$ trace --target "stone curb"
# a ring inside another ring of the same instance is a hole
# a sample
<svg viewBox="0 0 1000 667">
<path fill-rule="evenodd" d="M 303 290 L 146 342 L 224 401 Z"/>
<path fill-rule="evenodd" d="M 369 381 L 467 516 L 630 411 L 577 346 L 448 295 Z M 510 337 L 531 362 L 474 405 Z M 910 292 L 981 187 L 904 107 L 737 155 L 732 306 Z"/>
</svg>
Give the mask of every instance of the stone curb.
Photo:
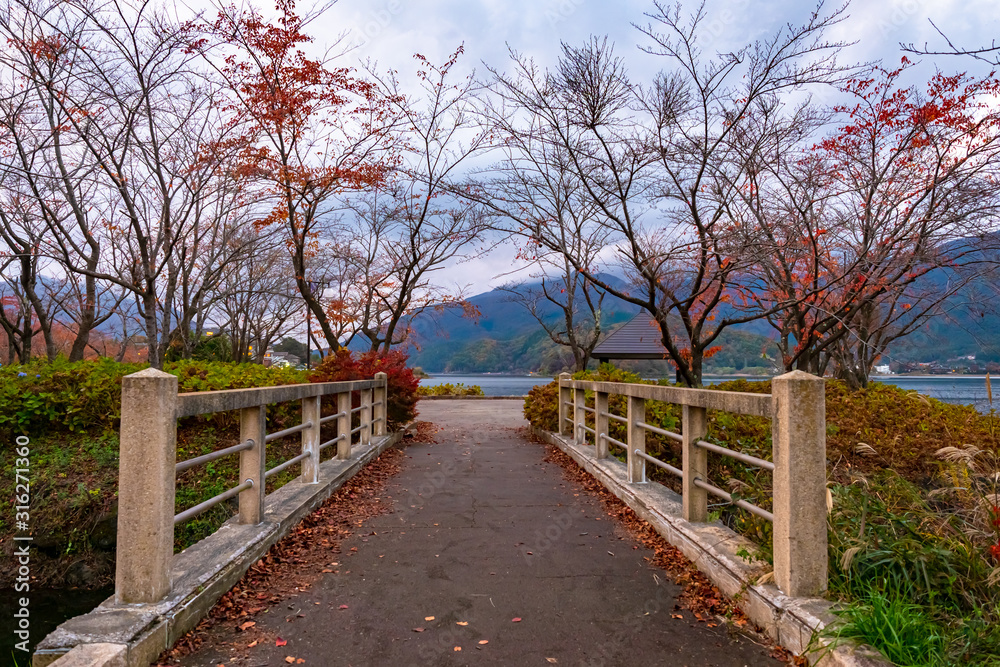
<svg viewBox="0 0 1000 667">
<path fill-rule="evenodd" d="M 267 496 L 264 521 L 258 525 L 241 525 L 231 518 L 214 533 L 173 557 L 171 564 L 171 591 L 163 601 L 153 604 L 115 604 L 113 596 L 87 614 L 69 619 L 42 640 L 36 648 L 31 664 L 36 667 L 146 667 L 200 621 L 223 595 L 241 579 L 245 572 L 307 515 L 313 511 L 370 461 L 401 440 L 403 431 L 398 431 L 365 447 L 357 447 L 348 461 L 333 459 L 320 464 L 320 483 L 307 485 L 296 479 Z"/>
<path fill-rule="evenodd" d="M 822 598 L 794 598 L 786 596 L 772 583 L 762 585 L 754 583 L 769 569 L 762 564 L 747 563 L 737 552 L 744 550 L 754 554 L 757 546 L 720 523 L 700 524 L 683 520 L 681 497 L 666 487 L 657 483 L 629 484 L 626 464 L 614 458 L 595 460 L 592 445 L 578 445 L 559 435 L 532 427 L 534 434 L 563 451 L 650 524 L 671 544 L 677 548 L 702 571 L 723 594 L 737 602 L 741 610 L 772 639 L 797 655 L 805 655 L 811 664 L 821 667 L 893 667 L 882 656 L 869 647 L 843 641 L 831 648 L 829 641 L 817 635 L 837 619 L 830 611 L 832 603 Z"/>
</svg>

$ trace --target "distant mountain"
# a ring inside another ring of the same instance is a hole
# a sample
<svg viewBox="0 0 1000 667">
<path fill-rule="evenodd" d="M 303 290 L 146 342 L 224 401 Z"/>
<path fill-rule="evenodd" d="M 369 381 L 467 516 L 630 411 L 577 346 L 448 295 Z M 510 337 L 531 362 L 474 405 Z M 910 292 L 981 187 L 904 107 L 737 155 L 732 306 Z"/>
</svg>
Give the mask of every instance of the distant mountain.
<svg viewBox="0 0 1000 667">
<path fill-rule="evenodd" d="M 414 332 L 409 345 L 411 364 L 433 373 L 529 372 L 534 371 L 556 373 L 572 366 L 572 355 L 567 349 L 552 342 L 535 319 L 505 291 L 493 290 L 468 299 L 481 315 L 478 320 L 468 318 L 457 308 L 422 315 L 412 322 Z M 1000 361 L 1000 314 L 995 306 L 999 293 L 984 279 L 964 289 L 947 303 L 947 315 L 930 320 L 920 330 L 897 342 L 890 351 L 885 361 L 918 362 L 942 361 L 975 354 L 978 361 Z M 705 364 L 709 372 L 763 372 L 771 367 L 777 351 L 773 343 L 775 332 L 765 321 L 755 321 L 726 330 L 719 342 L 723 350 Z M 638 307 L 609 295 L 604 299 L 603 320 L 607 334 L 639 313 Z M 645 372 L 666 372 L 666 365 L 662 362 L 632 363 Z M 554 321 L 561 314 L 551 304 L 545 311 Z M 932 284 L 946 280 L 937 273 L 927 278 Z"/>
</svg>

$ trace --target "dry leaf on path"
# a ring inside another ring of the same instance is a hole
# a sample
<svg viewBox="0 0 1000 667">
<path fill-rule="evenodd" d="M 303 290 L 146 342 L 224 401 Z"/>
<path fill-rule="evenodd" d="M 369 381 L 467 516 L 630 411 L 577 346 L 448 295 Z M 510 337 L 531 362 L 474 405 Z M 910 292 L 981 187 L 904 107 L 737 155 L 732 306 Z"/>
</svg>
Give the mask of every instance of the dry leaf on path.
<svg viewBox="0 0 1000 667">
<path fill-rule="evenodd" d="M 431 621 L 435 619 L 435 617 L 433 616 L 428 616 L 423 619 L 426 621 Z"/>
<path fill-rule="evenodd" d="M 249 621 L 242 623 L 239 627 L 239 631 L 244 631 L 251 627 L 255 626 L 257 624 L 253 621 Z"/>
<path fill-rule="evenodd" d="M 517 623 L 522 621 L 523 620 L 519 617 L 516 617 L 512 619 L 512 622 Z"/>
<path fill-rule="evenodd" d="M 278 647 L 284 646 L 287 644 L 287 640 L 281 639 L 283 638 L 278 637 L 275 642 L 275 646 Z"/>
<path fill-rule="evenodd" d="M 468 626 L 468 622 L 462 621 L 458 622 L 456 622 L 456 625 L 463 626 Z"/>
<path fill-rule="evenodd" d="M 484 639 L 485 640 L 481 640 L 478 642 L 480 645 L 484 645 L 489 643 L 489 641 Z"/>
</svg>

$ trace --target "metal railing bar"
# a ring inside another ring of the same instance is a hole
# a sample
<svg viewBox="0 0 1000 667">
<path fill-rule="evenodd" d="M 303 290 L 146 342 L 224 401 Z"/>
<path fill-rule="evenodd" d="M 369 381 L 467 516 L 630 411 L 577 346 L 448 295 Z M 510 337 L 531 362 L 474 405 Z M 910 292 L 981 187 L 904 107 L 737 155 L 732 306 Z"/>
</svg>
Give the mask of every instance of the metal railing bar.
<svg viewBox="0 0 1000 667">
<path fill-rule="evenodd" d="M 265 436 L 265 444 L 275 440 L 292 435 L 313 427 L 313 423 L 311 419 L 310 421 L 297 425 Z"/>
<path fill-rule="evenodd" d="M 384 402 L 383 400 L 379 400 L 372 403 L 372 406 L 379 406 L 384 404 Z"/>
<path fill-rule="evenodd" d="M 319 450 L 321 451 L 327 447 L 331 446 L 349 437 L 345 434 L 342 434 L 320 445 Z"/>
<path fill-rule="evenodd" d="M 352 415 L 360 412 L 366 408 L 367 406 L 362 405 L 357 408 L 350 410 L 350 414 Z"/>
<path fill-rule="evenodd" d="M 623 423 L 627 423 L 628 421 L 626 417 L 619 416 L 609 412 L 602 412 L 601 415 L 610 419 L 616 421 Z"/>
<path fill-rule="evenodd" d="M 253 487 L 253 481 L 248 479 L 239 485 L 210 499 L 203 502 L 174 516 L 174 524 L 175 526 L 185 522 L 195 517 L 214 506 L 223 502 L 245 490 Z"/>
<path fill-rule="evenodd" d="M 596 409 L 585 406 L 580 406 L 581 410 L 585 412 L 593 414 L 596 413 Z"/>
<path fill-rule="evenodd" d="M 372 423 L 381 422 L 379 421 L 384 421 L 384 417 L 380 416 L 372 419 Z"/>
<path fill-rule="evenodd" d="M 596 431 L 593 429 L 582 424 L 581 425 L 580 423 L 579 428 L 587 432 L 596 437 Z"/>
<path fill-rule="evenodd" d="M 241 443 L 217 451 L 180 462 L 175 465 L 175 473 L 179 473 L 189 469 L 218 459 L 228 455 L 250 449 L 255 445 L 254 440 L 250 439 Z"/>
<path fill-rule="evenodd" d="M 284 470 L 297 463 L 311 456 L 311 452 L 304 452 L 265 472 L 265 479 Z"/>
<path fill-rule="evenodd" d="M 350 435 L 355 435 L 353 434 L 358 433 L 366 427 L 366 426 L 367 425 L 363 424 L 350 431 Z"/>
<path fill-rule="evenodd" d="M 648 454 L 635 449 L 634 454 L 647 461 L 659 467 L 664 469 L 678 477 L 683 477 L 683 471 Z"/>
<path fill-rule="evenodd" d="M 775 517 L 772 513 L 765 510 L 744 500 L 734 500 L 731 494 L 700 479 L 694 479 L 694 485 L 720 498 L 728 501 L 732 504 L 748 511 L 755 515 L 773 523 Z"/>
<path fill-rule="evenodd" d="M 341 412 L 320 418 L 320 424 L 322 425 L 341 417 L 349 416 L 347 412 Z"/>
<path fill-rule="evenodd" d="M 673 439 L 680 442 L 683 442 L 683 436 L 679 434 L 642 422 L 637 422 L 635 425 L 648 431 Z"/>
<path fill-rule="evenodd" d="M 611 437 L 606 434 L 600 434 L 599 438 L 600 437 L 612 444 L 626 450 L 627 452 L 627 446 L 626 444 Z"/>
<path fill-rule="evenodd" d="M 716 453 L 733 458 L 748 464 L 773 472 L 775 469 L 774 463 L 762 459 L 701 440 L 697 440 L 696 445 L 703 448 Z"/>
</svg>

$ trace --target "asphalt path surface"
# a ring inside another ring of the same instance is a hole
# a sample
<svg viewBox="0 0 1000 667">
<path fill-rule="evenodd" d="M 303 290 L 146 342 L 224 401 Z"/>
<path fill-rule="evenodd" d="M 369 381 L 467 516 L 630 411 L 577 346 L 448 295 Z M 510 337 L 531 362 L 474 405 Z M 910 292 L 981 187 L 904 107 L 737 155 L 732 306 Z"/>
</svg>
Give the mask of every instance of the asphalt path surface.
<svg viewBox="0 0 1000 667">
<path fill-rule="evenodd" d="M 287 645 L 257 647 L 250 662 L 228 662 L 224 648 L 207 645 L 182 661 L 185 665 L 283 665 L 290 656 L 305 665 L 585 665 L 756 666 L 780 664 L 761 646 L 727 628 L 696 622 L 691 613 L 676 606 L 677 587 L 664 572 L 646 562 L 654 553 L 630 539 L 603 511 L 598 500 L 567 481 L 558 465 L 544 461 L 545 448 L 524 438 L 520 400 L 442 400 L 421 402 L 419 419 L 438 424 L 437 443 L 410 445 L 401 473 L 391 480 L 388 491 L 395 511 L 368 521 L 343 543 L 336 573 L 326 574 L 300 597 L 256 617 L 258 624 L 287 640 Z"/>
</svg>

